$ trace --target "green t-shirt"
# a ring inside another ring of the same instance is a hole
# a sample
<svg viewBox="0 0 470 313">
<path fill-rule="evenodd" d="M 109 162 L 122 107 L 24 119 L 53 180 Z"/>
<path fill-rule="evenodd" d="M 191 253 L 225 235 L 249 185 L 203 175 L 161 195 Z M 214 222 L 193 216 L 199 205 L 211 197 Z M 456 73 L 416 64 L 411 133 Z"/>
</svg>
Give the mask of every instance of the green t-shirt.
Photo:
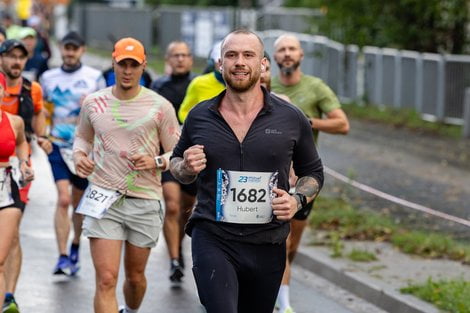
<svg viewBox="0 0 470 313">
<path fill-rule="evenodd" d="M 300 82 L 295 85 L 287 86 L 282 85 L 278 77 L 274 77 L 271 85 L 272 91 L 278 94 L 283 94 L 289 97 L 292 103 L 301 109 L 308 117 L 321 118 L 323 114 L 329 113 L 335 109 L 341 108 L 340 102 L 332 90 L 320 79 L 316 77 L 302 74 Z M 318 134 L 318 130 L 314 130 L 314 134 L 315 142 L 317 142 Z"/>
</svg>

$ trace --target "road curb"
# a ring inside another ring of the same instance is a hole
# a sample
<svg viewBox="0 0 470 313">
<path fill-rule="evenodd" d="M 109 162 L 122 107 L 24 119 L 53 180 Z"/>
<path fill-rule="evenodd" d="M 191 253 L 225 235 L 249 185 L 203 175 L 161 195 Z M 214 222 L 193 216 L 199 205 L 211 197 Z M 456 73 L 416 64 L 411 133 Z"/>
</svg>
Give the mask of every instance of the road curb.
<svg viewBox="0 0 470 313">
<path fill-rule="evenodd" d="M 331 259 L 313 249 L 308 249 L 308 251 L 299 251 L 296 256 L 295 263 L 303 268 L 316 274 L 330 281 L 344 289 L 377 306 L 390 313 L 440 313 L 438 309 L 428 303 L 409 295 L 404 295 L 391 288 L 380 286 L 369 278 L 357 272 L 349 272 L 342 268 L 342 266 L 336 263 Z"/>
</svg>

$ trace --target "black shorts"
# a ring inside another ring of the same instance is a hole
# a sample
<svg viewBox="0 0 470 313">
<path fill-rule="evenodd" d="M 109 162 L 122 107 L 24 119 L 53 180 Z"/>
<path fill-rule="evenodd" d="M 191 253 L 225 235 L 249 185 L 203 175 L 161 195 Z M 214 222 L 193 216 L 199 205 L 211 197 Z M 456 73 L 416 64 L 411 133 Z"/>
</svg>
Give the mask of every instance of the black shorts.
<svg viewBox="0 0 470 313">
<path fill-rule="evenodd" d="M 55 183 L 59 180 L 69 180 L 72 185 L 81 190 L 85 190 L 88 185 L 88 181 L 86 178 L 82 178 L 72 173 L 63 159 L 60 152 L 60 148 L 55 144 L 53 144 L 53 151 L 48 155 L 48 159 L 50 163 Z"/>
<path fill-rule="evenodd" d="M 309 203 L 303 207 L 294 215 L 293 219 L 300 220 L 306 220 L 310 214 L 313 208 L 314 203 L 314 199 L 313 201 Z"/>
<path fill-rule="evenodd" d="M 275 302 L 281 282 L 286 262 L 285 243 L 279 244 L 254 244 L 225 240 L 195 225 L 192 231 L 192 242 L 193 271 L 200 300 L 206 309 L 207 313 L 236 313 L 240 312 L 249 313 L 273 313 Z"/>
<path fill-rule="evenodd" d="M 182 191 L 191 196 L 196 196 L 197 192 L 197 184 L 195 180 L 193 183 L 187 184 L 183 184 L 178 181 L 171 173 L 168 169 L 167 171 L 162 172 L 162 184 L 166 183 L 167 182 L 174 182 L 179 184 Z"/>
<path fill-rule="evenodd" d="M 7 206 L 1 207 L 0 206 L 0 211 L 1 209 L 10 208 L 17 208 L 21 210 L 23 212 L 25 208 L 25 202 L 21 201 L 20 196 L 20 194 L 18 186 L 14 179 L 13 179 L 11 171 L 11 168 L 7 168 L 7 172 L 10 176 L 11 182 L 11 187 L 12 197 L 14 201 L 15 202 Z"/>
</svg>

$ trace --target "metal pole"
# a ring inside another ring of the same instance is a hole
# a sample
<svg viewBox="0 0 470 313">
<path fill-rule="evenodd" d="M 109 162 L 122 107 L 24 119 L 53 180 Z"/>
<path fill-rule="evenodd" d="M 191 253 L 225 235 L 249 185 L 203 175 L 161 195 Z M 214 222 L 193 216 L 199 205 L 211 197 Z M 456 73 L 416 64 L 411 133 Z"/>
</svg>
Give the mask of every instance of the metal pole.
<svg viewBox="0 0 470 313">
<path fill-rule="evenodd" d="M 441 56 L 440 57 L 437 64 L 437 71 L 438 75 L 437 80 L 437 101 L 436 116 L 438 120 L 439 121 L 443 121 L 445 117 L 445 86 L 446 82 L 445 77 L 445 66 L 446 62 L 444 58 Z"/>
<path fill-rule="evenodd" d="M 465 89 L 464 106 L 464 121 L 463 134 L 464 138 L 470 138 L 470 87 L 469 87 Z"/>
</svg>

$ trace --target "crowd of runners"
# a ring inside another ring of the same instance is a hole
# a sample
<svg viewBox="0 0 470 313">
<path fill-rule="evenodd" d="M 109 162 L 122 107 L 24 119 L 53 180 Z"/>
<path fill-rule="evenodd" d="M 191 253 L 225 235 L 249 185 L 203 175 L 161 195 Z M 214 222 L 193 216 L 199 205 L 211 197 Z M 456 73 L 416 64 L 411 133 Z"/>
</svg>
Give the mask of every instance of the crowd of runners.
<svg viewBox="0 0 470 313">
<path fill-rule="evenodd" d="M 262 38 L 248 30 L 235 30 L 215 45 L 209 55 L 208 67 L 202 75 L 194 74 L 191 47 L 183 41 L 175 40 L 166 47 L 165 61 L 168 72 L 152 81 L 146 69 L 148 56 L 142 43 L 133 38 L 122 38 L 117 41 L 110 56 L 112 67 L 103 72 L 81 63 L 86 44 L 80 33 L 71 31 L 58 41 L 62 62 L 60 67 L 48 69 L 50 50 L 46 40 L 41 44 L 39 26 L 32 21 L 25 26 L 13 25 L 5 15 L 0 33 L 0 264 L 0 295 L 3 299 L 3 312 L 16 313 L 22 311 L 14 296 L 22 262 L 20 223 L 24 210 L 28 208 L 28 191 L 34 180 L 34 166 L 31 162 L 31 142 L 35 140 L 48 157 L 57 192 L 54 220 L 58 261 L 50 267 L 51 275 L 80 275 L 80 244 L 82 236 L 89 239 L 96 280 L 94 313 L 136 313 L 141 305 L 147 287 L 145 271 L 151 248 L 155 247 L 161 232 L 167 245 L 170 267 L 169 279 L 173 288 L 179 288 L 191 267 L 201 302 L 208 313 L 294 313 L 289 298 L 290 264 L 294 258 L 315 199 L 323 184 L 323 166 L 315 145 L 319 133 L 348 134 L 349 123 L 335 94 L 322 80 L 302 73 L 300 66 L 304 54 L 299 41 L 293 34 L 284 34 L 274 42 L 274 56 L 267 55 Z M 124 303 L 119 307 L 116 294 L 121 255 L 124 255 Z M 192 261 L 183 259 L 182 242 L 186 236 L 191 237 Z M 270 67 L 279 66 L 279 75 L 271 80 Z"/>
</svg>

